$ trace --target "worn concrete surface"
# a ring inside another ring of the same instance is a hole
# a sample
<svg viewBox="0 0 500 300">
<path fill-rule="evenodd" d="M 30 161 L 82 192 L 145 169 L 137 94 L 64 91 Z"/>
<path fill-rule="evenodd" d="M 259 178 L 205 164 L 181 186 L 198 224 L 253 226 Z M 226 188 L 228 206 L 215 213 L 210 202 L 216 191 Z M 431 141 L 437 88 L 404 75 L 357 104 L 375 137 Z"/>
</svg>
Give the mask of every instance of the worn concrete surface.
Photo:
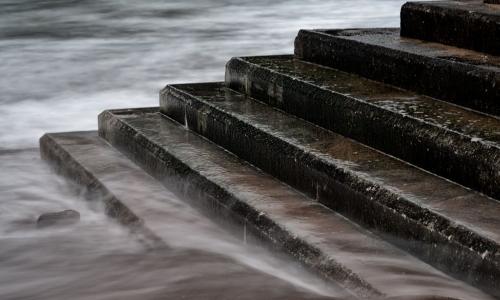
<svg viewBox="0 0 500 300">
<path fill-rule="evenodd" d="M 286 114 L 228 89 L 221 83 L 168 86 L 161 94 L 161 110 L 164 114 L 175 117 L 179 122 L 187 123 L 187 127 L 199 133 L 272 175 L 304 192 L 324 204 L 378 231 L 399 245 L 444 270 L 457 274 L 468 281 L 500 294 L 497 283 L 500 273 L 500 217 L 500 202 L 409 165 L 366 146 Z"/>
<path fill-rule="evenodd" d="M 407 37 L 436 42 L 479 51 L 489 53 L 495 55 L 500 55 L 500 8 L 496 5 L 489 5 L 484 3 L 491 3 L 496 4 L 500 3 L 498 0 L 491 0 L 487 1 L 479 0 L 467 1 L 445 1 L 423 2 L 409 2 L 402 6 L 401 13 L 401 35 Z"/>
<path fill-rule="evenodd" d="M 295 53 L 298 58 L 336 68 L 407 89 L 492 114 L 500 116 L 500 57 L 446 45 L 400 37 L 398 29 L 346 29 L 344 30 L 300 30 L 295 42 Z"/>
<path fill-rule="evenodd" d="M 99 117 L 99 134 L 124 152 L 166 184 L 173 179 L 186 181 L 187 189 L 201 191 L 211 199 L 209 207 L 220 206 L 243 219 L 247 229 L 254 232 L 328 278 L 333 279 L 362 298 L 393 297 L 399 299 L 432 299 L 443 297 L 462 299 L 488 297 L 463 283 L 453 279 L 380 239 L 322 205 L 258 170 L 212 143 L 190 131 L 185 127 L 149 110 L 104 111 Z"/>
<path fill-rule="evenodd" d="M 420 95 L 330 68 L 301 61 L 288 56 L 234 58 L 226 66 L 226 83 L 233 88 L 287 112 L 344 135 L 467 186 L 500 199 L 500 120 L 496 118 L 428 97 Z"/>
</svg>

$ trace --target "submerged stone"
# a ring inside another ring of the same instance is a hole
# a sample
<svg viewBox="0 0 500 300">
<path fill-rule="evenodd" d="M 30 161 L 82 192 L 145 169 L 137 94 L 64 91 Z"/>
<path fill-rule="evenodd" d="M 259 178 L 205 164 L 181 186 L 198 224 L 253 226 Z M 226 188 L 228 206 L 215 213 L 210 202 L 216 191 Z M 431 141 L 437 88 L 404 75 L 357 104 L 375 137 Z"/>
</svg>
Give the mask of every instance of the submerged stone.
<svg viewBox="0 0 500 300">
<path fill-rule="evenodd" d="M 72 225 L 80 221 L 80 213 L 77 211 L 69 209 L 64 211 L 56 212 L 45 213 L 39 216 L 37 220 L 37 227 L 40 228 L 55 226 L 61 226 Z"/>
</svg>

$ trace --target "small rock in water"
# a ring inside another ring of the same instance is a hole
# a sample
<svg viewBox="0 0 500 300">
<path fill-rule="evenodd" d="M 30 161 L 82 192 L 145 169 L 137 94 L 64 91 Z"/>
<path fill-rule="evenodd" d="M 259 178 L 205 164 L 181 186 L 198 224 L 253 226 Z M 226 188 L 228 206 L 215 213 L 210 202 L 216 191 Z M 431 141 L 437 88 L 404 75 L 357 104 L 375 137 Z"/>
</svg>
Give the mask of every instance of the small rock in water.
<svg viewBox="0 0 500 300">
<path fill-rule="evenodd" d="M 69 225 L 77 223 L 80 219 L 80 213 L 74 210 L 63 210 L 65 211 L 46 213 L 40 215 L 37 221 L 37 227 L 42 228 L 40 227 L 59 226 Z"/>
</svg>

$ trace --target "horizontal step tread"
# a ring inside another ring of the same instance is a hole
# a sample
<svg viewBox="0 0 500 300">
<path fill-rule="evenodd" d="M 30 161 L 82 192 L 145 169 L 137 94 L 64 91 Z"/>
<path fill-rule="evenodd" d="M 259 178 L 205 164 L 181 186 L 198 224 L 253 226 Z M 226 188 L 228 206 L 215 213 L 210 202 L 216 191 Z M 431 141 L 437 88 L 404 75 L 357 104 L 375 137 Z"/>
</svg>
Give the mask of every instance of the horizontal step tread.
<svg viewBox="0 0 500 300">
<path fill-rule="evenodd" d="M 409 2 L 403 5 L 401 12 L 401 35 L 448 44 L 470 49 L 474 49 L 478 51 L 491 53 L 496 55 L 500 55 L 498 32 L 498 25 L 500 22 L 500 6 L 485 4 L 486 0 L 469 0 L 467 1 L 425 1 Z"/>
<path fill-rule="evenodd" d="M 331 30 L 327 29 L 313 30 L 303 30 L 312 33 L 333 37 L 336 39 L 342 39 L 354 41 L 400 52 L 447 61 L 454 63 L 461 63 L 465 65 L 472 65 L 488 71 L 500 72 L 500 56 L 489 54 L 468 49 L 461 48 L 434 42 L 430 42 L 417 39 L 408 38 L 400 36 L 400 29 L 396 28 L 381 28 L 377 29 L 335 29 Z"/>
<path fill-rule="evenodd" d="M 361 101 L 401 115 L 407 118 L 414 118 L 419 121 L 423 122 L 464 135 L 476 141 L 500 148 L 500 118 L 491 116 L 442 101 L 388 85 L 335 69 L 295 59 L 291 56 L 270 56 L 268 57 L 248 57 L 242 58 L 247 62 L 293 78 L 332 92 L 347 96 L 357 101 Z"/>
<path fill-rule="evenodd" d="M 398 28 L 355 29 L 346 29 L 300 30 L 295 40 L 295 54 L 297 58 L 358 74 L 374 80 L 383 82 L 487 113 L 500 116 L 500 104 L 498 100 L 500 96 L 500 57 L 475 51 L 438 43 L 402 37 Z"/>
</svg>

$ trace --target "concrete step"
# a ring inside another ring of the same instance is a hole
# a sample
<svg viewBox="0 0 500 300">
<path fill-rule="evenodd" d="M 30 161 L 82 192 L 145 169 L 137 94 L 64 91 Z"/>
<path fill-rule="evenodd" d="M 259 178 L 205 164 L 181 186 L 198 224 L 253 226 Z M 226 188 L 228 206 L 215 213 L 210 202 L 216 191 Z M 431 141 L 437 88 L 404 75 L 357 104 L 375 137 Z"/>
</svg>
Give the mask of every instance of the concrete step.
<svg viewBox="0 0 500 300">
<path fill-rule="evenodd" d="M 172 218 L 171 203 L 169 212 L 172 195 L 167 192 L 163 186 L 98 136 L 96 131 L 46 133 L 40 140 L 40 152 L 42 159 L 50 163 L 57 173 L 85 188 L 85 197 L 91 201 L 102 201 L 106 215 L 132 230 L 145 244 L 155 248 L 166 248 L 165 235 L 162 231 L 165 227 L 165 219 Z M 146 195 L 149 202 L 145 204 L 142 200 Z"/>
<path fill-rule="evenodd" d="M 384 241 L 322 205 L 259 170 L 202 137 L 188 130 L 183 126 L 150 109 L 106 111 L 99 116 L 99 134 L 162 182 L 190 192 L 199 201 L 207 202 L 206 206 L 218 210 L 227 210 L 249 231 L 285 251 L 318 273 L 337 282 L 360 298 L 434 299 L 441 297 L 456 299 L 485 299 L 489 297 L 459 281 L 455 280 Z"/>
<path fill-rule="evenodd" d="M 298 58 L 336 68 L 407 89 L 491 114 L 500 115 L 500 61 L 500 57 L 440 44 L 400 37 L 399 29 L 348 29 L 344 30 L 301 30 L 295 41 L 295 53 Z"/>
<path fill-rule="evenodd" d="M 354 139 L 457 182 L 500 199 L 500 125 L 500 119 L 459 107 L 455 105 L 377 82 L 352 74 L 295 59 L 289 56 L 233 58 L 226 66 L 226 82 L 230 87 L 311 122 Z"/>
<path fill-rule="evenodd" d="M 161 93 L 161 111 L 254 165 L 346 216 L 353 219 L 367 227 L 376 230 L 392 242 L 437 267 L 484 288 L 496 295 L 500 295 L 497 279 L 500 275 L 500 202 L 439 177 L 365 146 L 359 143 L 272 108 L 225 87 L 223 83 L 209 83 L 168 86 Z"/>
<path fill-rule="evenodd" d="M 467 1 L 445 1 L 423 2 L 409 2 L 403 5 L 401 12 L 401 35 L 403 36 L 441 43 L 488 53 L 496 55 L 500 55 L 500 6 L 494 5 L 489 5 L 480 0 Z"/>
<path fill-rule="evenodd" d="M 270 299 L 286 299 L 287 294 L 293 295 L 294 299 L 351 299 L 348 292 L 333 283 L 328 286 L 306 272 L 287 274 L 293 263 L 278 256 L 274 257 L 269 252 L 253 244 L 237 244 L 243 236 L 243 228 L 235 228 L 235 235 L 228 234 L 226 228 L 231 228 L 219 213 L 219 219 L 210 213 L 217 211 L 213 206 L 211 211 L 195 209 L 197 198 L 184 196 L 187 192 L 183 190 L 175 194 L 110 145 L 94 131 L 80 132 L 50 133 L 43 136 L 40 141 L 41 156 L 52 165 L 58 173 L 87 190 L 88 201 L 104 202 L 106 213 L 133 231 L 132 239 L 138 238 L 148 246 L 152 252 L 158 254 L 155 259 L 166 260 L 157 262 L 172 272 L 152 273 L 155 275 L 174 275 L 170 278 L 164 278 L 164 286 L 154 299 L 254 299 L 249 292 L 261 289 L 252 295 L 263 295 L 279 290 L 283 297 L 273 294 Z M 311 276 L 294 285 L 287 279 L 293 276 Z M 189 279 L 189 274 L 198 278 L 210 278 L 205 282 L 197 282 L 194 278 Z M 270 263 L 268 267 L 254 267 L 254 264 Z M 318 295 L 305 287 L 319 290 L 324 296 Z M 290 268 L 282 271 L 275 269 L 284 265 Z M 241 260 L 241 257 L 251 253 L 256 255 Z M 227 275 L 239 279 L 235 281 L 228 280 Z M 230 286 L 242 282 L 246 286 Z M 205 213 L 215 218 L 205 218 Z M 157 279 L 155 284 L 161 284 L 161 279 Z M 191 266 L 191 273 L 186 273 Z"/>
</svg>

